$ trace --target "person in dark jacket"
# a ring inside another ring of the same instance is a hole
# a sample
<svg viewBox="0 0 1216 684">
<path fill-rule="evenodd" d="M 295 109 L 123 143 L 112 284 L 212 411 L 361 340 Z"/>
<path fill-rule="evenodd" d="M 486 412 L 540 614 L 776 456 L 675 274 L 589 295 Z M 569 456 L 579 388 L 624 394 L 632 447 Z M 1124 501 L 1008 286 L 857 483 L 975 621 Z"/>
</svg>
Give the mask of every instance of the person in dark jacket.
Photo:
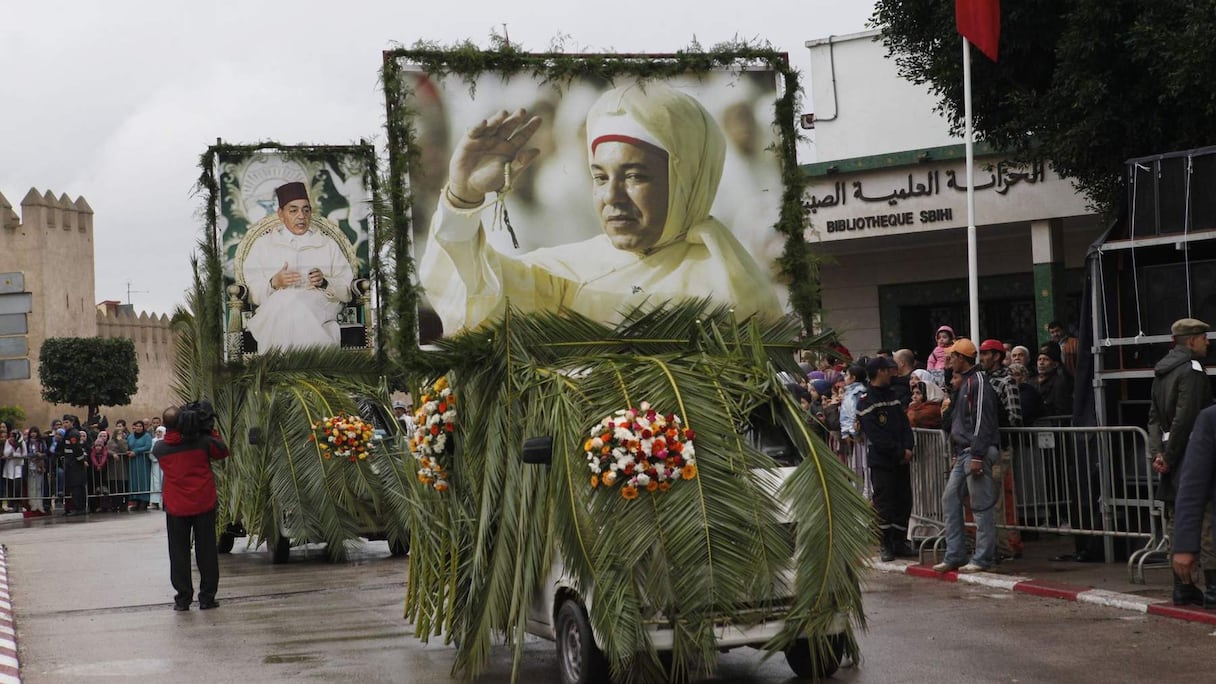
<svg viewBox="0 0 1216 684">
<path fill-rule="evenodd" d="M 229 450 L 216 432 L 186 435 L 179 430 L 180 409 L 171 406 L 163 412 L 163 423 L 167 429 L 165 438 L 156 445 L 153 452 L 163 472 L 163 496 L 170 560 L 170 579 L 175 592 L 174 611 L 188 611 L 194 595 L 190 564 L 190 545 L 192 532 L 194 537 L 195 556 L 200 576 L 198 597 L 200 609 L 205 610 L 219 606 L 215 596 L 218 588 L 219 572 L 216 527 L 217 491 L 210 461 L 227 458 Z"/>
<path fill-rule="evenodd" d="M 971 340 L 959 339 L 949 349 L 948 356 L 954 375 L 959 376 L 957 393 L 950 406 L 950 436 L 954 457 L 942 502 L 945 515 L 947 548 L 942 562 L 932 568 L 938 572 L 957 570 L 963 573 L 972 573 L 986 570 L 996 562 L 996 534 L 994 510 L 996 495 L 992 475 L 992 467 L 998 460 L 999 401 L 993 388 L 982 371 L 976 365 L 978 350 Z M 968 493 L 976 525 L 976 546 L 970 561 L 966 561 L 963 501 L 964 489 Z"/>
<path fill-rule="evenodd" d="M 1038 388 L 1046 415 L 1053 416 L 1071 416 L 1072 411 L 1074 383 L 1072 377 L 1062 370 L 1059 346 L 1054 343 L 1047 343 L 1041 349 L 1037 359 Z"/>
<path fill-rule="evenodd" d="M 1177 489 L 1173 509 L 1171 538 L 1173 542 L 1172 563 L 1175 577 L 1190 587 L 1190 593 L 1200 594 L 1199 604 L 1206 608 L 1216 608 L 1216 568 L 1205 564 L 1203 572 L 1206 590 L 1201 592 L 1192 584 L 1201 550 L 1205 556 L 1210 555 L 1216 544 L 1211 523 L 1211 511 L 1216 498 L 1216 406 L 1210 406 L 1200 411 L 1194 422 L 1177 482 Z M 1178 589 L 1175 587 L 1175 604 L 1178 604 Z"/>
<path fill-rule="evenodd" d="M 885 357 L 878 356 L 867 361 L 866 372 L 870 380 L 868 388 L 858 397 L 856 417 L 867 444 L 867 465 L 870 471 L 872 486 L 872 500 L 878 519 L 881 538 L 881 559 L 886 562 L 893 561 L 897 555 L 915 555 L 907 543 L 908 523 L 913 506 L 910 464 L 914 447 L 914 435 L 898 395 L 891 387 L 891 379 L 897 364 Z"/>
<path fill-rule="evenodd" d="M 64 415 L 61 428 L 64 432 L 60 447 L 65 473 L 66 492 L 70 495 L 70 510 L 65 506 L 65 516 L 85 515 L 88 511 L 87 494 L 87 484 L 90 466 L 89 459 L 89 445 L 86 433 L 79 429 L 76 415 Z"/>
<path fill-rule="evenodd" d="M 1021 408 L 1023 424 L 1028 426 L 1034 424 L 1043 414 L 1043 405 L 1042 398 L 1025 365 L 1018 363 L 1011 363 L 1008 367 L 1008 372 L 1017 384 L 1019 395 L 1019 403 Z"/>
<path fill-rule="evenodd" d="M 1192 318 L 1177 320 L 1171 328 L 1175 346 L 1155 365 L 1148 425 L 1148 448 L 1153 460 L 1152 467 L 1162 477 L 1157 497 L 1165 503 L 1167 536 L 1173 539 L 1174 515 L 1178 476 L 1183 467 L 1193 426 L 1200 411 L 1212 403 L 1212 390 L 1202 362 L 1209 344 L 1206 334 L 1210 328 L 1206 323 Z M 1203 595 L 1189 583 L 1189 577 L 1174 575 L 1173 601 L 1175 605 L 1204 605 Z M 1209 572 L 1216 572 L 1216 556 L 1212 556 L 1213 548 L 1205 547 L 1202 567 Z M 1216 574 L 1209 583 L 1216 598 Z M 1205 454 L 1201 458 L 1212 458 Z"/>
</svg>

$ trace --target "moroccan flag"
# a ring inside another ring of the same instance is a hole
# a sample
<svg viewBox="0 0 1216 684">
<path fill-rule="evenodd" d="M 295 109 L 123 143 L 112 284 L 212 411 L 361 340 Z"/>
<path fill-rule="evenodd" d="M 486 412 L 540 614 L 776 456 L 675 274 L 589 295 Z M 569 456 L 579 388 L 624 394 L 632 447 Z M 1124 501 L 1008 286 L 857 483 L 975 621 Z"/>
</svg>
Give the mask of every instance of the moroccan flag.
<svg viewBox="0 0 1216 684">
<path fill-rule="evenodd" d="M 958 32 L 973 44 L 992 61 L 997 61 L 1000 29 L 1000 0 L 956 0 L 956 20 Z"/>
</svg>

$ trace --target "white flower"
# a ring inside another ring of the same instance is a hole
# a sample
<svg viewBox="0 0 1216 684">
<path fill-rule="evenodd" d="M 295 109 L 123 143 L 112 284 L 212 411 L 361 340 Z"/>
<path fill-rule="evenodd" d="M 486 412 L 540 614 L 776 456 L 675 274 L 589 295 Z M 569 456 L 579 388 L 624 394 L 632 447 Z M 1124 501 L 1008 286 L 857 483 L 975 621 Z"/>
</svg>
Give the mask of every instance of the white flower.
<svg viewBox="0 0 1216 684">
<path fill-rule="evenodd" d="M 634 437 L 633 433 L 629 430 L 623 427 L 618 427 L 614 432 L 614 438 L 619 442 L 633 441 Z"/>
<path fill-rule="evenodd" d="M 692 442 L 685 442 L 682 454 L 685 460 L 690 462 L 695 455 L 695 450 L 694 446 Z"/>
<path fill-rule="evenodd" d="M 456 419 L 456 413 L 455 409 L 450 409 L 442 414 L 442 420 L 446 423 L 454 423 Z"/>
<path fill-rule="evenodd" d="M 451 387 L 447 387 L 440 391 L 439 395 L 444 398 L 449 397 L 452 393 Z"/>
<path fill-rule="evenodd" d="M 640 447 L 642 452 L 647 456 L 651 456 L 653 447 L 653 439 L 643 439 L 640 443 Z"/>
<path fill-rule="evenodd" d="M 424 406 L 424 410 L 428 415 L 436 413 L 438 409 L 439 402 L 435 400 L 432 400 L 427 402 Z"/>
<path fill-rule="evenodd" d="M 440 423 L 441 419 L 440 415 L 436 413 L 431 415 L 428 419 L 427 424 L 432 425 Z"/>
<path fill-rule="evenodd" d="M 647 401 L 642 401 L 639 407 L 642 412 L 648 412 L 651 408 L 651 404 Z"/>
<path fill-rule="evenodd" d="M 637 485 L 644 487 L 650 483 L 651 479 L 648 474 L 644 473 L 639 473 L 636 478 Z"/>
<path fill-rule="evenodd" d="M 614 472 L 621 470 L 621 466 L 616 462 L 614 462 L 610 464 L 610 470 Z"/>
<path fill-rule="evenodd" d="M 598 435 L 591 440 L 591 445 L 592 449 L 597 450 L 601 449 L 604 445 L 602 440 Z"/>
</svg>

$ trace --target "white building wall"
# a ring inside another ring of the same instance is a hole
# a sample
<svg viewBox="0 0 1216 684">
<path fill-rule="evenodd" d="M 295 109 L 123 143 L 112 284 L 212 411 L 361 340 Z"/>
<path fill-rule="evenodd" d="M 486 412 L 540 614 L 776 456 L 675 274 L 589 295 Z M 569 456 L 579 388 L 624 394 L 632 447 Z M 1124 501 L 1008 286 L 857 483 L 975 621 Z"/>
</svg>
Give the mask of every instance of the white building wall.
<svg viewBox="0 0 1216 684">
<path fill-rule="evenodd" d="M 806 43 L 811 59 L 810 90 L 816 123 L 811 135 L 815 161 L 826 161 L 962 143 L 962 137 L 950 136 L 948 121 L 934 110 L 938 100 L 929 93 L 928 85 L 916 85 L 899 78 L 894 60 L 886 58 L 878 30 L 811 40 Z"/>
</svg>

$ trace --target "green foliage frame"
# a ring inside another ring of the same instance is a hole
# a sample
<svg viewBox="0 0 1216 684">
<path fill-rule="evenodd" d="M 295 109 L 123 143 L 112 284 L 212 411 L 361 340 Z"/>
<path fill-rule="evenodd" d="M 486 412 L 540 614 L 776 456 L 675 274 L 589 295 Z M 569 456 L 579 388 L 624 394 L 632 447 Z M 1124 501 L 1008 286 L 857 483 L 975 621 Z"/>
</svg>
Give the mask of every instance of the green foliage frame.
<svg viewBox="0 0 1216 684">
<path fill-rule="evenodd" d="M 407 90 L 402 77 L 402 64 L 407 62 L 435 75 L 461 75 L 471 85 L 480 74 L 497 73 L 505 77 L 525 73 L 562 86 L 577 78 L 593 78 L 611 82 L 618 78 L 661 79 L 675 76 L 763 67 L 780 74 L 782 82 L 774 112 L 774 124 L 779 132 L 778 155 L 783 183 L 780 217 L 774 228 L 786 237 L 784 251 L 778 261 L 790 293 L 790 304 L 802 320 L 804 329 L 811 330 L 818 303 L 817 263 L 805 238 L 809 222 L 802 202 L 807 179 L 798 166 L 796 148 L 799 136 L 794 124 L 802 90 L 798 71 L 790 67 L 787 53 L 743 43 L 726 43 L 705 51 L 698 46 L 674 53 L 654 54 L 607 53 L 585 54 L 554 52 L 530 53 L 503 43 L 495 50 L 484 50 L 469 42 L 448 48 L 426 45 L 384 51 L 381 79 L 385 93 L 389 156 L 388 169 L 389 204 L 394 221 L 394 260 L 396 264 L 391 303 L 396 324 L 393 348 L 407 366 L 418 353 L 417 312 L 421 294 L 415 286 L 415 265 L 410 257 L 412 202 L 407 179 L 410 166 L 419 160 L 412 112 L 406 102 Z"/>
</svg>

